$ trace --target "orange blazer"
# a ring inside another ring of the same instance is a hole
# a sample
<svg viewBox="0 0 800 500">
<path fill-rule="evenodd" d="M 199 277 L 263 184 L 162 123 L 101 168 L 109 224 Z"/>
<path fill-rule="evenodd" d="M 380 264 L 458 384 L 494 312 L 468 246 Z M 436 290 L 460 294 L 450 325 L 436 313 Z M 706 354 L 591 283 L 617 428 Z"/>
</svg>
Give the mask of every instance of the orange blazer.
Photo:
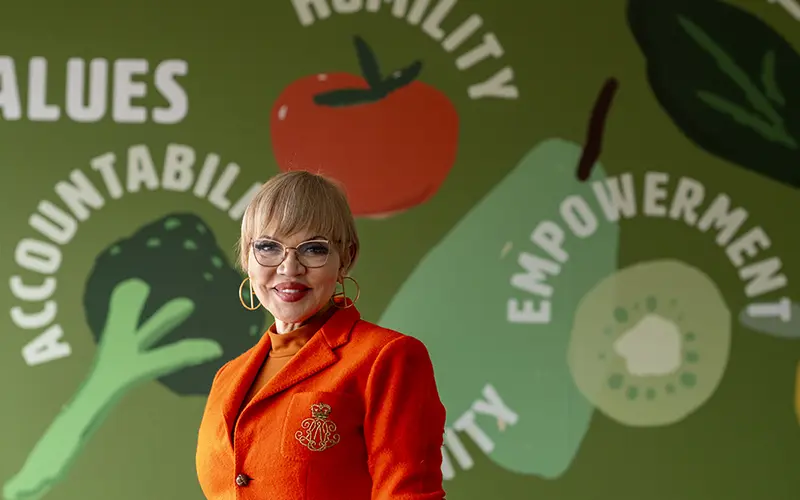
<svg viewBox="0 0 800 500">
<path fill-rule="evenodd" d="M 208 500 L 440 500 L 445 498 L 441 468 L 443 436 L 446 415 L 437 390 L 430 355 L 421 341 L 362 320 L 355 307 L 338 310 L 306 344 L 239 413 L 239 409 L 271 346 L 266 333 L 254 347 L 224 365 L 215 376 L 199 429 L 196 457 L 197 474 L 202 490 Z"/>
</svg>

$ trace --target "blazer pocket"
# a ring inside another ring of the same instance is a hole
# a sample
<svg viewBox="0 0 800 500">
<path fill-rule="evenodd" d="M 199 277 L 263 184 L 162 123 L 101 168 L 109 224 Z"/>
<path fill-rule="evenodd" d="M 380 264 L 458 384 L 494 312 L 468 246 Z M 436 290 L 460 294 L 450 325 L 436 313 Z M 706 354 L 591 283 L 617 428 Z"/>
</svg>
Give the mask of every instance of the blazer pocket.
<svg viewBox="0 0 800 500">
<path fill-rule="evenodd" d="M 364 453 L 365 449 L 363 434 L 363 413 L 361 401 L 356 396 L 343 393 L 314 391 L 293 393 L 283 424 L 281 443 L 281 453 L 285 458 L 304 461 L 315 460 L 336 460 Z"/>
</svg>

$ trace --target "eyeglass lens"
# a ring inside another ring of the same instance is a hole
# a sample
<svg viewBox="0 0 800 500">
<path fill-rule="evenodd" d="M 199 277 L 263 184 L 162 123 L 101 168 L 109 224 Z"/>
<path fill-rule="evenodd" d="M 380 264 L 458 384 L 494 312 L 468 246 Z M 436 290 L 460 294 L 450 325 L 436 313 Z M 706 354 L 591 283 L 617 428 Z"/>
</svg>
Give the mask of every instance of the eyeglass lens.
<svg viewBox="0 0 800 500">
<path fill-rule="evenodd" d="M 299 261 L 303 266 L 312 268 L 324 266 L 328 259 L 330 252 L 330 247 L 327 242 L 319 240 L 314 240 L 299 244 L 294 250 Z M 286 254 L 286 247 L 279 242 L 267 239 L 262 239 L 254 242 L 254 254 L 258 263 L 264 266 L 274 267 L 280 265 L 283 261 Z"/>
</svg>

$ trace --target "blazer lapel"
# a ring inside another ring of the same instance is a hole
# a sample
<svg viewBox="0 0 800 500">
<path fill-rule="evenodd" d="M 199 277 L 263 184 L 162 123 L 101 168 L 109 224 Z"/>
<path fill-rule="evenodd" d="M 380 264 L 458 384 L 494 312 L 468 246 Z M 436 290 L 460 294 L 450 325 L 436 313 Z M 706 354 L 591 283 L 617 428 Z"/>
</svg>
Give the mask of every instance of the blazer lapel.
<svg viewBox="0 0 800 500">
<path fill-rule="evenodd" d="M 349 339 L 351 331 L 355 324 L 360 318 L 360 313 L 352 306 L 337 311 L 321 328 L 266 385 L 254 398 L 253 403 L 259 402 L 291 387 L 332 365 L 339 359 L 335 349 L 346 343 Z"/>
<path fill-rule="evenodd" d="M 328 345 L 319 331 L 308 341 L 272 379 L 268 381 L 258 394 L 254 397 L 253 404 L 266 399 L 302 381 L 335 363 L 338 357 Z"/>
<path fill-rule="evenodd" d="M 256 378 L 263 363 L 271 347 L 271 343 L 269 335 L 265 332 L 262 337 L 245 360 L 243 365 L 229 385 L 230 391 L 223 403 L 223 415 L 229 443 L 233 446 L 232 438 L 234 429 L 243 401 Z"/>
<path fill-rule="evenodd" d="M 335 363 L 339 359 L 334 349 L 346 343 L 355 324 L 360 318 L 360 314 L 348 299 L 351 306 L 337 311 L 309 341 L 253 398 L 247 409 L 253 408 L 258 403 L 308 378 Z M 249 355 L 230 384 L 230 394 L 223 400 L 223 413 L 229 446 L 233 447 L 233 434 L 236 422 L 244 410 L 242 406 L 243 401 L 256 378 L 269 352 L 271 345 L 269 335 L 265 333 Z"/>
</svg>

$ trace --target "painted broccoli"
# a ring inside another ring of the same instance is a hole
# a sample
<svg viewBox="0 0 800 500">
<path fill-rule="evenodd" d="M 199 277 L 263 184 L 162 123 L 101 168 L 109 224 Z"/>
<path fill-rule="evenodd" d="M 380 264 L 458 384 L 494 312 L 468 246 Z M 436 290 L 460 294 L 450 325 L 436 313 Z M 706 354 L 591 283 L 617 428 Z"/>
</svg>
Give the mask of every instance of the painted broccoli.
<svg viewBox="0 0 800 500">
<path fill-rule="evenodd" d="M 209 227 L 197 216 L 189 214 L 172 214 L 143 227 L 129 238 L 116 242 L 98 256 L 85 288 L 84 304 L 87 321 L 98 346 L 90 372 L 72 399 L 56 417 L 29 455 L 21 471 L 4 485 L 3 494 L 6 500 L 39 499 L 64 476 L 93 432 L 102 424 L 110 409 L 129 391 L 141 383 L 157 380 L 177 394 L 206 394 L 217 370 L 225 362 L 250 347 L 264 326 L 265 314 L 244 309 L 235 295 L 242 278 L 232 267 L 217 244 Z"/>
</svg>

